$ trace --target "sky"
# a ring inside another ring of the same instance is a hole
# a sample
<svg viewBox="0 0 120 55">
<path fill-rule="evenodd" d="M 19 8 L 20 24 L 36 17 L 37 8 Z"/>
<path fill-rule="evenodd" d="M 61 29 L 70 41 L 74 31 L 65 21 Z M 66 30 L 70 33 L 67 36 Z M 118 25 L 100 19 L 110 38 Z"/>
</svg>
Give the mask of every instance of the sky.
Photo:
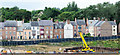
<svg viewBox="0 0 120 55">
<path fill-rule="evenodd" d="M 52 7 L 61 8 L 59 9 L 66 7 L 67 7 L 68 2 L 69 3 L 72 3 L 72 1 L 76 1 L 74 2 L 78 4 L 76 5 L 80 8 L 85 8 L 90 6 L 91 5 L 95 5 L 99 3 L 108 2 L 115 4 L 116 2 L 120 1 L 120 0 L 0 0 L 0 8 L 3 7 L 11 7 L 9 8 L 16 6 L 20 8 L 21 9 L 26 9 L 30 11 L 35 10 L 42 10 L 46 7 L 50 7 L 54 8 Z"/>
</svg>

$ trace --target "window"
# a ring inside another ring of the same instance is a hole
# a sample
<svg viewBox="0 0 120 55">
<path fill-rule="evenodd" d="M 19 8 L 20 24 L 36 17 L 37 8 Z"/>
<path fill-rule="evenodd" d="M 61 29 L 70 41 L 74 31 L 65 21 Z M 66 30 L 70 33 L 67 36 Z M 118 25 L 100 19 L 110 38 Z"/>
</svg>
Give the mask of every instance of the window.
<svg viewBox="0 0 120 55">
<path fill-rule="evenodd" d="M 33 40 L 35 37 L 36 36 L 33 36 Z"/>
<path fill-rule="evenodd" d="M 61 31 L 60 29 L 60 33 L 61 35 Z"/>
<path fill-rule="evenodd" d="M 114 26 L 113 26 L 114 28 L 116 27 Z"/>
<path fill-rule="evenodd" d="M 15 35 L 14 38 L 15 40 Z"/>
<path fill-rule="evenodd" d="M 29 36 L 31 33 L 32 32 L 29 32 Z"/>
<path fill-rule="evenodd" d="M 6 35 L 8 33 L 6 30 Z"/>
<path fill-rule="evenodd" d="M 76 26 L 73 27 L 76 28 Z"/>
<path fill-rule="evenodd" d="M 11 31 L 11 26 L 10 29 Z"/>
<path fill-rule="evenodd" d="M 51 34 L 54 32 L 50 31 Z"/>
<path fill-rule="evenodd" d="M 26 36 L 26 31 L 25 34 Z"/>
<path fill-rule="evenodd" d="M 44 27 L 41 27 L 41 29 L 44 29 Z"/>
<path fill-rule="evenodd" d="M 48 27 L 45 28 L 48 29 Z"/>
<path fill-rule="evenodd" d="M 47 38 L 47 35 L 45 35 L 45 38 Z"/>
<path fill-rule="evenodd" d="M 36 27 L 33 27 L 33 31 L 35 28 Z"/>
<path fill-rule="evenodd" d="M 61 28 L 62 28 L 61 24 L 60 27 Z"/>
<path fill-rule="evenodd" d="M 57 26 L 55 26 L 55 29 L 57 29 Z"/>
<path fill-rule="evenodd" d="M 14 31 L 16 29 L 14 26 Z"/>
<path fill-rule="evenodd" d="M 19 35 L 21 35 L 21 32 L 19 32 Z"/>
<path fill-rule="evenodd" d="M 44 33 L 44 31 L 41 31 L 41 33 Z"/>
<path fill-rule="evenodd" d="M 79 29 L 81 29 L 80 25 L 78 28 Z"/>
<path fill-rule="evenodd" d="M 115 29 L 112 30 L 115 31 Z"/>
<path fill-rule="evenodd" d="M 52 34 L 51 36 L 50 34 L 50 38 L 53 38 Z"/>
<path fill-rule="evenodd" d="M 57 30 L 54 31 L 57 32 Z"/>
<path fill-rule="evenodd" d="M 12 33 L 15 34 L 15 31 Z"/>
<path fill-rule="evenodd" d="M 43 35 L 41 35 L 41 38 L 43 38 Z"/>
<path fill-rule="evenodd" d="M 7 40 L 7 35 L 6 38 Z"/>
<path fill-rule="evenodd" d="M 39 27 L 36 28 L 39 30 Z"/>
<path fill-rule="evenodd" d="M 0 35 L 2 35 L 2 32 L 0 32 Z"/>
<path fill-rule="evenodd" d="M 39 34 L 39 31 L 37 31 L 37 34 Z"/>
<path fill-rule="evenodd" d="M 11 34 L 11 31 L 8 33 Z"/>
<path fill-rule="evenodd" d="M 51 28 L 52 30 L 52 27 Z"/>
<path fill-rule="evenodd" d="M 60 34 L 60 38 L 63 38 L 61 36 Z"/>
<path fill-rule="evenodd" d="M 48 34 L 48 31 L 45 32 Z"/>
<path fill-rule="evenodd" d="M 27 39 L 26 35 L 25 38 L 26 39 Z"/>
<path fill-rule="evenodd" d="M 18 38 L 19 40 L 19 35 Z"/>
<path fill-rule="evenodd" d="M 6 29 L 7 31 L 7 26 Z"/>
</svg>

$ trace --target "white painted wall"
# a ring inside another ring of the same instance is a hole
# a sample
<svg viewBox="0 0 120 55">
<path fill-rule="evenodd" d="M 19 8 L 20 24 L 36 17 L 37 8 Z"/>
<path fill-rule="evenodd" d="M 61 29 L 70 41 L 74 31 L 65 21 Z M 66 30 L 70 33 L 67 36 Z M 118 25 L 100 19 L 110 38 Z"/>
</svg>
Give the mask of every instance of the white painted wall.
<svg viewBox="0 0 120 55">
<path fill-rule="evenodd" d="M 64 38 L 73 38 L 73 26 L 71 24 L 67 24 L 67 22 L 64 27 Z"/>
<path fill-rule="evenodd" d="M 39 26 L 35 26 L 31 26 L 31 30 L 37 30 L 36 31 L 35 39 L 37 39 L 37 35 L 40 35 L 40 30 Z M 33 34 L 32 37 L 33 39 Z M 34 29 L 32 28 L 34 27 Z"/>
<path fill-rule="evenodd" d="M 89 27 L 89 33 L 92 35 L 90 36 L 94 36 L 94 26 L 89 26 L 88 29 Z"/>
<path fill-rule="evenodd" d="M 112 25 L 112 35 L 117 35 L 117 25 Z M 115 28 L 115 32 L 114 30 Z"/>
</svg>

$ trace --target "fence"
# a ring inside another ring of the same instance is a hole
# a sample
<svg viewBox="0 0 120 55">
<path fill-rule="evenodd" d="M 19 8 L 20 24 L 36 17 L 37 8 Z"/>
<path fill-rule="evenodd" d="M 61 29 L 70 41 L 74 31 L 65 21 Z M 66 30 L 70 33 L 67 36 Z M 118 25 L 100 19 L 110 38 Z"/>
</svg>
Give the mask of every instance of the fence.
<svg viewBox="0 0 120 55">
<path fill-rule="evenodd" d="M 4 41 L 0 42 L 0 45 L 4 46 L 11 45 L 29 45 L 43 43 L 47 42 L 54 43 L 64 42 L 71 41 L 82 41 L 82 39 L 80 38 L 67 38 L 65 39 L 53 39 L 45 40 L 41 40 L 27 41 Z M 86 42 L 89 41 L 103 40 L 114 39 L 120 38 L 120 36 L 110 36 L 108 37 L 91 37 L 85 38 Z"/>
</svg>

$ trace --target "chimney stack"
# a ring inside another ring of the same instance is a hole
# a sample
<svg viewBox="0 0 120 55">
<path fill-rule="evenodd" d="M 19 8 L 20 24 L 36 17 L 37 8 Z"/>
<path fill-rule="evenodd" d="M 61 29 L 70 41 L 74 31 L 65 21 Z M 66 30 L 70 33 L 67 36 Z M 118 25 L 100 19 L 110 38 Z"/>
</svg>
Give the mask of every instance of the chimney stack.
<svg viewBox="0 0 120 55">
<path fill-rule="evenodd" d="M 104 21 L 104 19 L 103 17 L 101 21 Z"/>
<path fill-rule="evenodd" d="M 22 23 L 24 23 L 24 19 L 23 18 Z"/>
<path fill-rule="evenodd" d="M 59 23 L 58 19 L 55 23 Z"/>
<path fill-rule="evenodd" d="M 88 27 L 88 17 L 87 19 L 87 22 L 86 23 Z"/>
<path fill-rule="evenodd" d="M 53 22 L 53 18 L 51 18 L 52 23 Z"/>
<path fill-rule="evenodd" d="M 31 19 L 30 18 L 29 23 L 31 23 Z"/>
<path fill-rule="evenodd" d="M 38 18 L 37 21 L 40 21 L 40 18 Z"/>
<path fill-rule="evenodd" d="M 85 21 L 85 18 L 82 19 Z"/>
<path fill-rule="evenodd" d="M 76 23 L 76 19 L 75 17 L 75 21 Z"/>
<path fill-rule="evenodd" d="M 95 16 L 93 19 L 96 20 Z"/>
<path fill-rule="evenodd" d="M 17 22 L 17 19 L 16 20 Z"/>
<path fill-rule="evenodd" d="M 100 21 L 100 18 L 98 16 L 98 21 Z"/>
<path fill-rule="evenodd" d="M 116 23 L 116 20 L 113 21 Z"/>
<path fill-rule="evenodd" d="M 66 20 L 68 25 L 69 23 L 70 25 L 70 20 Z"/>
<path fill-rule="evenodd" d="M 107 21 L 107 18 L 104 20 Z"/>
</svg>

